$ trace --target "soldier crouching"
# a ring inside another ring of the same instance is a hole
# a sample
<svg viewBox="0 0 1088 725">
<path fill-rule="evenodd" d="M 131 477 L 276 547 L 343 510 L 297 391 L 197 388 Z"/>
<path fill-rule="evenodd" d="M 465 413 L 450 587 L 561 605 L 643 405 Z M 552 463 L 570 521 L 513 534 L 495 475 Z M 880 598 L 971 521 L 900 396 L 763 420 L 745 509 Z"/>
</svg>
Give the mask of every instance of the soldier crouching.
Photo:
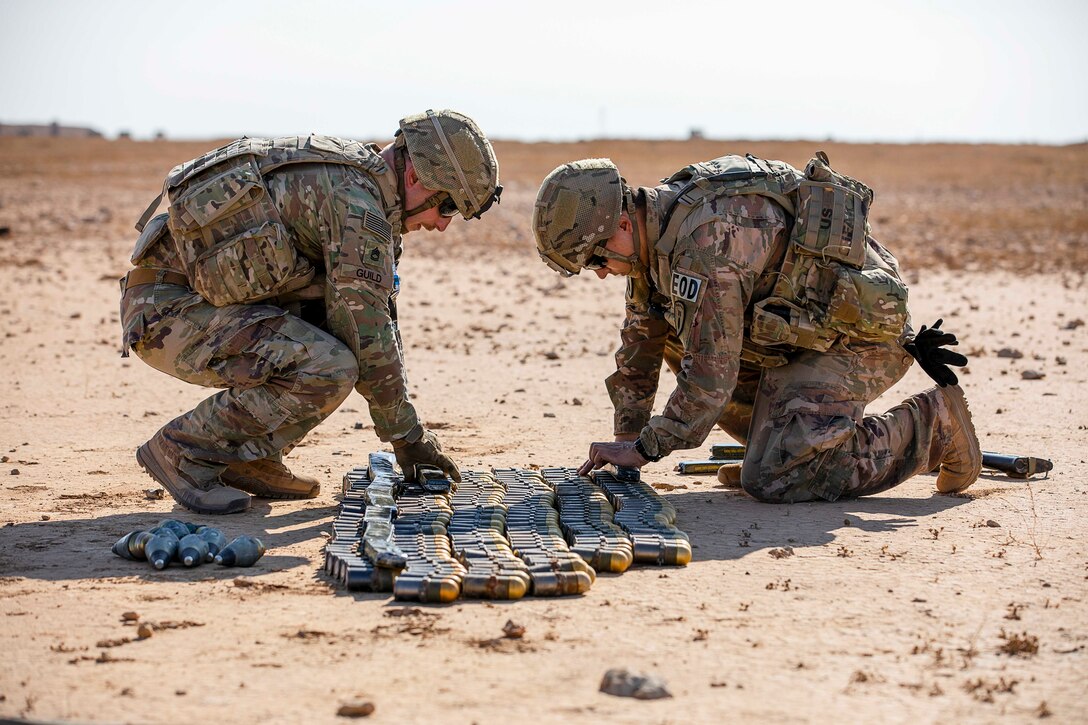
<svg viewBox="0 0 1088 725">
<path fill-rule="evenodd" d="M 394 142 L 385 147 L 321 136 L 239 140 L 175 168 L 164 182 L 170 211 L 151 218 L 161 198 L 155 200 L 137 226 L 142 232 L 131 260 L 136 267 L 122 279 L 121 316 L 125 345 L 151 366 L 183 381 L 222 390 L 164 426 L 137 451 L 137 462 L 183 506 L 202 514 L 246 511 L 253 495 L 272 498 L 306 498 L 318 495 L 319 481 L 291 473 L 281 459 L 356 389 L 366 399 L 378 437 L 391 443 L 406 477 L 415 479 L 417 464 L 435 465 L 459 481 L 458 466 L 442 451 L 436 435 L 424 428 L 408 395 L 395 307 L 402 235 L 421 229 L 443 232 L 455 215 L 477 219 L 499 198 L 498 169 L 491 145 L 471 119 L 451 111 L 428 112 L 403 119 Z"/>
<path fill-rule="evenodd" d="M 606 382 L 615 410 L 615 441 L 592 443 L 581 473 L 610 464 L 639 467 L 677 450 L 700 446 L 716 424 L 747 447 L 743 463 L 724 466 L 719 475 L 764 502 L 830 501 L 885 491 L 920 472 L 939 470 L 936 486 L 940 492 L 960 491 L 972 484 L 981 470 L 981 454 L 968 407 L 950 365 L 964 365 L 966 358 L 945 348 L 958 342 L 937 324 L 914 335 L 909 323 L 906 288 L 894 257 L 870 235 L 867 217 L 873 194 L 864 184 L 834 171 L 820 152 L 803 173 L 782 162 L 730 155 L 684 168 L 656 187 L 631 189 L 608 159 L 589 159 L 560 166 L 544 180 L 537 197 L 533 224 L 540 256 L 553 269 L 568 277 L 588 268 L 603 279 L 612 274 L 628 276 L 626 311 L 616 371 Z M 878 416 L 865 416 L 865 406 L 901 379 L 915 358 L 939 385 Z M 676 373 L 676 388 L 660 415 L 651 416 L 662 360 Z"/>
</svg>

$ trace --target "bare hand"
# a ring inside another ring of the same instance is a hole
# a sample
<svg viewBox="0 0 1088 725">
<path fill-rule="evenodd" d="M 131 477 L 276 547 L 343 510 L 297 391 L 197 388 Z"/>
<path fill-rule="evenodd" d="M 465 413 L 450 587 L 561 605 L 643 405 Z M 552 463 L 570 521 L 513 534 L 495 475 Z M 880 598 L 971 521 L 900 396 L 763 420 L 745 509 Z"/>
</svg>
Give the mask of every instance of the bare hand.
<svg viewBox="0 0 1088 725">
<path fill-rule="evenodd" d="M 590 471 L 599 469 L 610 463 L 617 466 L 639 468 L 649 462 L 639 454 L 635 447 L 633 442 L 596 442 L 590 445 L 589 458 L 578 470 L 579 475 L 587 475 Z"/>
</svg>

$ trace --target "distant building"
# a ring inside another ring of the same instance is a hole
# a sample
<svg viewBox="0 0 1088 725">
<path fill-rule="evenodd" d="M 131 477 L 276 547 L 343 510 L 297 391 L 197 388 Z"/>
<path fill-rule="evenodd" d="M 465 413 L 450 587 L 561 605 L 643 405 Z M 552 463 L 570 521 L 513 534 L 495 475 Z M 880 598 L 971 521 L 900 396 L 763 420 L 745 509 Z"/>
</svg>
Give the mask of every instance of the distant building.
<svg viewBox="0 0 1088 725">
<path fill-rule="evenodd" d="M 703 140 L 705 137 L 703 130 L 700 128 L 691 128 L 689 132 L 689 140 Z"/>
<path fill-rule="evenodd" d="M 78 138 L 100 138 L 104 135 L 93 128 L 64 126 L 56 122 L 46 124 L 8 124 L 0 123 L 0 137 L 10 136 L 23 137 L 55 137 Z"/>
</svg>

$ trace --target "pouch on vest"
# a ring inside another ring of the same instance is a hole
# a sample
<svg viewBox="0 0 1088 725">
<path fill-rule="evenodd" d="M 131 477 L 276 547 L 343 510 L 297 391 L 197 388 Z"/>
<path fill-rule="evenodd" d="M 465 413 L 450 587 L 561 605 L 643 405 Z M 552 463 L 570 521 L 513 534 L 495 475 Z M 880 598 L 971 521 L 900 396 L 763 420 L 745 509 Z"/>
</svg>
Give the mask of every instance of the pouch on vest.
<svg viewBox="0 0 1088 725">
<path fill-rule="evenodd" d="M 753 305 L 749 334 L 750 341 L 760 346 L 789 346 L 826 352 L 838 337 L 838 333 L 830 332 L 813 321 L 808 311 L 785 299 L 777 297 L 769 297 Z"/>
<path fill-rule="evenodd" d="M 315 271 L 307 259 L 298 255 L 286 230 L 280 222 L 278 211 L 267 194 L 254 157 L 241 155 L 201 171 L 170 190 L 170 221 L 172 234 L 180 260 L 194 289 L 214 306 L 259 301 L 306 286 L 314 276 Z"/>
<path fill-rule="evenodd" d="M 891 341 L 899 337 L 907 321 L 907 288 L 892 269 L 869 247 L 867 217 L 874 194 L 865 184 L 832 170 L 823 151 L 810 161 L 796 193 L 797 212 L 783 269 L 784 282 L 776 286 L 775 294 L 806 311 L 817 340 L 832 340 L 838 335 L 873 342 Z M 774 321 L 762 320 L 763 334 L 774 336 Z M 803 324 L 796 334 L 799 340 L 809 339 Z M 794 344 L 811 349 L 826 350 L 800 342 Z"/>
</svg>

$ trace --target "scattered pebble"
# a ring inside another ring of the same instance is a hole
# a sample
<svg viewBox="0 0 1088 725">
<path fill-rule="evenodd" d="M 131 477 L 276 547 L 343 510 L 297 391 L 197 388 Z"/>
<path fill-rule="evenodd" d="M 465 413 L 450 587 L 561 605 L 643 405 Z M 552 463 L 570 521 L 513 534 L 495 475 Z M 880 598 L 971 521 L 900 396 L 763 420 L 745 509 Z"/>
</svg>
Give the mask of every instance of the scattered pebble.
<svg viewBox="0 0 1088 725">
<path fill-rule="evenodd" d="M 161 488 L 153 488 L 151 489 L 146 489 L 145 494 L 146 498 L 150 500 L 160 500 L 164 498 L 165 491 Z"/>
<path fill-rule="evenodd" d="M 783 548 L 777 548 L 769 550 L 769 555 L 776 559 L 786 558 L 794 555 L 794 551 L 792 547 L 788 546 Z"/>
<path fill-rule="evenodd" d="M 578 398 L 573 398 L 571 402 L 571 404 L 575 406 L 579 406 L 583 405 L 582 401 Z"/>
<path fill-rule="evenodd" d="M 671 698 L 671 693 L 667 690 L 666 683 L 659 678 L 648 675 L 636 674 L 622 668 L 613 668 L 606 672 L 599 686 L 599 691 L 619 697 L 629 697 L 646 700 L 652 699 Z"/>
<path fill-rule="evenodd" d="M 996 528 L 1000 528 L 1000 524 L 994 520 L 990 519 L 989 519 L 985 522 L 987 527 Z"/>
<path fill-rule="evenodd" d="M 1029 380 L 1039 380 L 1045 378 L 1045 373 L 1043 372 L 1032 369 L 1028 369 L 1021 372 L 1022 379 Z"/>
<path fill-rule="evenodd" d="M 512 620 L 508 620 L 503 628 L 503 633 L 506 638 L 511 639 L 519 639 L 523 638 L 526 632 L 526 628 L 522 625 L 516 623 Z"/>
<path fill-rule="evenodd" d="M 1067 365 L 1067 359 L 1063 356 L 1056 356 L 1055 361 L 1057 365 L 1062 366 Z"/>
<path fill-rule="evenodd" d="M 544 414 L 543 412 L 543 417 L 548 418 L 554 418 L 557 416 L 553 413 L 549 412 L 545 412 Z"/>
<path fill-rule="evenodd" d="M 1023 353 L 1017 349 L 1005 347 L 997 351 L 996 355 L 1000 358 L 1019 359 L 1023 357 Z"/>
<path fill-rule="evenodd" d="M 139 613 L 132 611 L 126 611 L 121 616 L 122 621 L 129 622 L 133 622 L 139 620 Z"/>
<path fill-rule="evenodd" d="M 1063 329 L 1072 330 L 1076 329 L 1086 324 L 1082 319 L 1078 318 L 1067 322 Z"/>
<path fill-rule="evenodd" d="M 42 521 L 48 521 L 52 518 L 48 515 L 44 514 L 40 517 Z"/>
<path fill-rule="evenodd" d="M 346 703 L 341 705 L 337 712 L 338 716 L 351 718 L 368 717 L 376 710 L 373 702 L 360 700 Z"/>
<path fill-rule="evenodd" d="M 355 422 L 353 428 L 356 430 L 361 430 L 364 428 L 364 424 L 361 422 Z"/>
<path fill-rule="evenodd" d="M 140 639 L 145 639 L 150 638 L 153 634 L 154 630 L 149 624 L 145 623 L 140 623 L 137 630 L 137 637 Z"/>
<path fill-rule="evenodd" d="M 14 468 L 10 470 L 10 475 L 20 475 L 20 472 L 18 468 Z"/>
</svg>

